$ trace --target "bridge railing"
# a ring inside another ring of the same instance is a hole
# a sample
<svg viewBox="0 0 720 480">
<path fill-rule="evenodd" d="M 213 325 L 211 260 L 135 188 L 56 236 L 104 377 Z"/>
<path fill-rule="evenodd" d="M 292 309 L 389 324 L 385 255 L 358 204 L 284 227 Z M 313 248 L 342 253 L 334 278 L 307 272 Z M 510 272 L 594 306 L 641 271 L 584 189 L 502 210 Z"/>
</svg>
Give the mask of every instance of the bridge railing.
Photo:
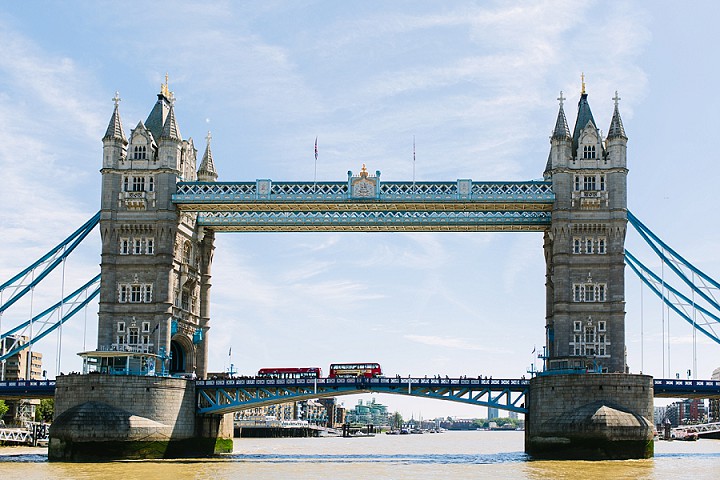
<svg viewBox="0 0 720 480">
<path fill-rule="evenodd" d="M 357 378 L 329 378 L 307 379 L 254 379 L 250 378 L 240 379 L 224 379 L 196 380 L 196 386 L 200 388 L 250 386 L 306 386 L 316 384 L 326 386 L 339 385 L 337 386 L 362 384 L 375 385 L 392 385 L 405 386 L 409 383 L 413 385 L 442 386 L 452 386 L 456 387 L 469 386 L 475 387 L 482 386 L 490 388 L 526 388 L 530 381 L 526 379 L 482 379 L 460 378 L 429 378 L 407 377 L 366 378 L 359 377 Z"/>
</svg>

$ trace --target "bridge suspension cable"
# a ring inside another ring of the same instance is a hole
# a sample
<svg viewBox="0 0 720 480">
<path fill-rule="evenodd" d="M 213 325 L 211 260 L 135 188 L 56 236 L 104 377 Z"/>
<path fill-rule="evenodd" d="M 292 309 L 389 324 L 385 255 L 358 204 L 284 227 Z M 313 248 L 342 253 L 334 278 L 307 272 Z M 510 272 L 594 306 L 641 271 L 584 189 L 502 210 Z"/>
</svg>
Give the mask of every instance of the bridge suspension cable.
<svg viewBox="0 0 720 480">
<path fill-rule="evenodd" d="M 30 291 L 60 264 L 82 241 L 94 228 L 99 223 L 100 215 L 100 211 L 59 244 L 29 266 L 1 285 L 0 286 L 0 315 L 21 298 Z M 11 291 L 10 296 L 6 301 L 2 301 L 2 295 L 6 290 Z M 37 270 L 41 272 L 36 275 Z M 28 278 L 31 279 L 28 284 Z"/>
<path fill-rule="evenodd" d="M 720 284 L 708 275 L 701 271 L 661 240 L 643 224 L 628 210 L 627 214 L 629 222 L 658 256 L 662 260 L 663 264 L 668 266 L 685 284 L 714 308 L 720 311 L 720 303 L 712 294 L 713 290 L 720 290 Z M 703 284 L 700 288 L 695 283 L 694 278 L 695 274 Z M 681 270 L 682 266 L 690 271 L 693 280 L 690 279 L 686 273 Z"/>
<path fill-rule="evenodd" d="M 4 343 L 6 337 L 14 335 L 18 337 L 0 357 L 0 361 L 5 360 L 15 354 L 24 349 L 29 348 L 35 343 L 60 327 L 64 323 L 82 309 L 99 294 L 100 273 L 98 275 L 63 299 L 42 312 L 5 333 L 0 335 L 0 342 Z M 19 339 L 23 336 L 25 332 L 37 324 L 41 325 L 37 335 L 31 336 L 27 343 L 21 343 Z M 71 308 L 67 314 L 62 315 L 65 304 Z M 51 320 L 52 317 L 57 311 L 59 319 L 55 321 Z"/>
<path fill-rule="evenodd" d="M 645 285 L 662 300 L 663 337 L 663 373 L 665 369 L 665 355 L 667 354 L 668 373 L 670 368 L 670 311 L 673 311 L 692 326 L 693 344 L 693 373 L 697 374 L 697 356 L 696 335 L 698 331 L 720 345 L 720 302 L 717 295 L 720 290 L 720 283 L 715 280 L 688 261 L 663 241 L 628 210 L 627 215 L 628 221 L 651 248 L 661 261 L 661 275 L 656 274 L 629 251 L 625 251 L 626 262 L 641 280 L 641 285 Z M 666 276 L 665 266 L 691 290 L 688 296 L 670 284 Z M 667 351 L 665 345 L 667 331 Z"/>
</svg>

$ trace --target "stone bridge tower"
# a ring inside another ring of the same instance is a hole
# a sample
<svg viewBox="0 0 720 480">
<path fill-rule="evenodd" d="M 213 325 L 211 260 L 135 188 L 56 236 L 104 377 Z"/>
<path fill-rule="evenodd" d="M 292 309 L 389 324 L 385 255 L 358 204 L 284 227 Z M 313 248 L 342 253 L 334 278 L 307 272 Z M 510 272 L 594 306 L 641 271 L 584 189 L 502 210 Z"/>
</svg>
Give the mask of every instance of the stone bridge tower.
<svg viewBox="0 0 720 480">
<path fill-rule="evenodd" d="M 210 148 L 210 136 L 200 167 L 196 167 L 197 151 L 191 138 L 183 141 L 175 115 L 173 94 L 168 89 L 167 78 L 145 123 L 140 120 L 127 139 L 123 130 L 118 109 L 119 97 L 115 97 L 115 108 L 103 139 L 102 192 L 100 227 L 102 240 L 101 283 L 98 336 L 98 360 L 106 368 L 127 368 L 131 373 L 146 374 L 154 368 L 157 373 L 195 373 L 203 378 L 207 374 L 210 276 L 214 245 L 214 233 L 198 227 L 194 215 L 180 213 L 171 202 L 178 181 L 215 181 L 217 177 Z M 113 352 L 148 353 L 148 357 L 113 357 Z"/>
<path fill-rule="evenodd" d="M 544 177 L 552 182 L 556 200 L 552 212 L 552 223 L 544 238 L 544 250 L 546 261 L 546 370 L 579 368 L 610 372 L 626 372 L 624 321 L 625 317 L 624 276 L 624 247 L 627 219 L 627 140 L 618 108 L 618 95 L 614 97 L 615 107 L 607 137 L 603 139 L 591 112 L 583 79 L 575 126 L 571 135 L 564 112 L 562 92 L 557 120 L 551 139 L 551 149 Z"/>
</svg>

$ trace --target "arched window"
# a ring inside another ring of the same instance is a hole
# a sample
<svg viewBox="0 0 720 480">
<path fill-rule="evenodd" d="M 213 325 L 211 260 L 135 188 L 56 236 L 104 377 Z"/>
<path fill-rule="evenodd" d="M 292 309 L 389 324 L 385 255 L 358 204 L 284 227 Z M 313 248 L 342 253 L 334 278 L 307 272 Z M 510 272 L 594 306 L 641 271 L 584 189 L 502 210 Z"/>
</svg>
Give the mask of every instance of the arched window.
<svg viewBox="0 0 720 480">
<path fill-rule="evenodd" d="M 593 145 L 585 145 L 583 148 L 583 158 L 586 159 L 592 159 L 596 158 L 596 147 Z"/>
<path fill-rule="evenodd" d="M 183 262 L 187 264 L 190 264 L 191 258 L 191 246 L 190 242 L 185 242 L 183 250 Z"/>
<path fill-rule="evenodd" d="M 143 145 L 135 145 L 133 151 L 133 159 L 146 159 L 147 157 L 147 147 Z"/>
</svg>

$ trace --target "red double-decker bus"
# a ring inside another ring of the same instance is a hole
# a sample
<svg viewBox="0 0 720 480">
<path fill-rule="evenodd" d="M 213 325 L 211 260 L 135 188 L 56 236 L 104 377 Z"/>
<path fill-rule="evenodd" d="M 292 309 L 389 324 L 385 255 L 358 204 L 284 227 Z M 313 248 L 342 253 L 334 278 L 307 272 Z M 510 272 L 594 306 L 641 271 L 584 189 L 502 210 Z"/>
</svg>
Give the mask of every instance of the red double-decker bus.
<svg viewBox="0 0 720 480">
<path fill-rule="evenodd" d="M 382 371 L 380 365 L 377 363 L 345 363 L 341 364 L 331 364 L 330 369 L 329 378 L 344 378 L 363 377 L 370 378 L 382 376 Z"/>
<path fill-rule="evenodd" d="M 301 367 L 299 368 L 263 368 L 259 370 L 257 376 L 261 378 L 282 379 L 295 379 L 318 378 L 322 377 L 322 372 L 320 367 Z"/>
</svg>

